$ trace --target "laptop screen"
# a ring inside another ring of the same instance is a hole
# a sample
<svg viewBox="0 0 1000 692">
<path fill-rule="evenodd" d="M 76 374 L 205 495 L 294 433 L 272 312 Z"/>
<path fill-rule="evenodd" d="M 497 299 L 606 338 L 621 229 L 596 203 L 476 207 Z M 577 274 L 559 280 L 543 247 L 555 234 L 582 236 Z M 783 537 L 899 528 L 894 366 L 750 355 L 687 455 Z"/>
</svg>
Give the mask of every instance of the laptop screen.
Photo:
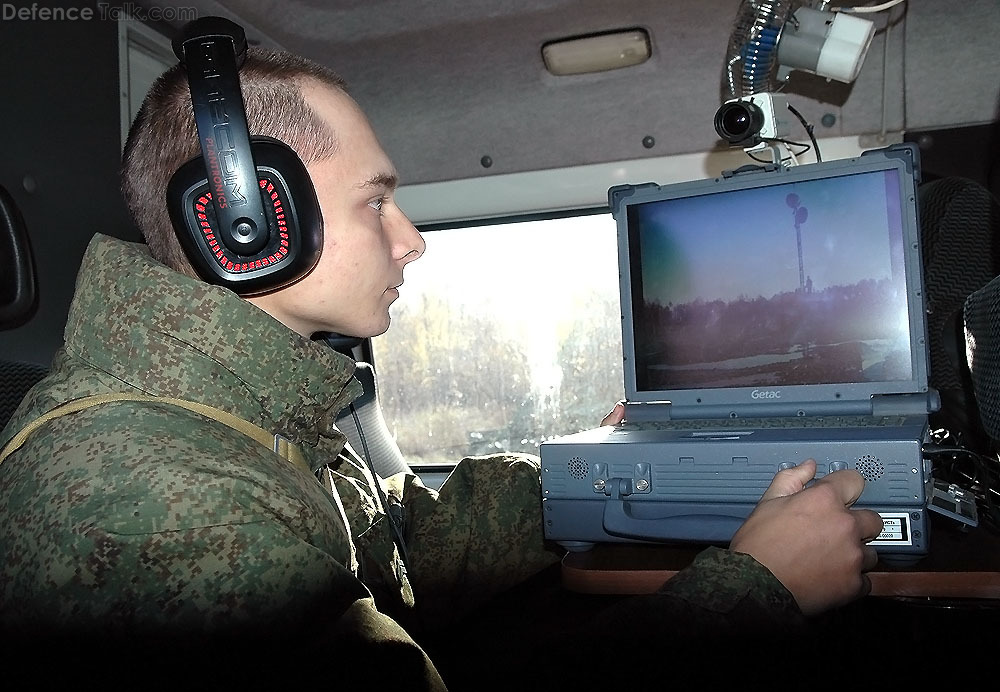
<svg viewBox="0 0 1000 692">
<path fill-rule="evenodd" d="M 685 392 L 698 401 L 746 401 L 749 394 L 817 401 L 847 397 L 867 398 L 878 392 L 916 391 L 925 386 L 924 342 L 913 184 L 905 165 L 863 156 L 857 166 L 820 164 L 663 187 L 639 186 L 618 211 L 622 273 L 626 392 L 644 401 L 685 399 Z"/>
</svg>

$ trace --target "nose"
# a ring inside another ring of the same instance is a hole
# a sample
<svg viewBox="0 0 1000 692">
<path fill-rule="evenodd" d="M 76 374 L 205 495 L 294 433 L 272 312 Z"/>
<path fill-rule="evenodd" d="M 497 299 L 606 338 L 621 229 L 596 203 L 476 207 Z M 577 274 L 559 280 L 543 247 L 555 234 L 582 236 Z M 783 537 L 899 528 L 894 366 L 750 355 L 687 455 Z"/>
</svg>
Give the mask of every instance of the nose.
<svg viewBox="0 0 1000 692">
<path fill-rule="evenodd" d="M 424 239 L 420 233 L 404 213 L 400 210 L 393 226 L 392 232 L 393 234 L 394 256 L 406 264 L 417 259 L 424 253 L 426 246 Z"/>
</svg>

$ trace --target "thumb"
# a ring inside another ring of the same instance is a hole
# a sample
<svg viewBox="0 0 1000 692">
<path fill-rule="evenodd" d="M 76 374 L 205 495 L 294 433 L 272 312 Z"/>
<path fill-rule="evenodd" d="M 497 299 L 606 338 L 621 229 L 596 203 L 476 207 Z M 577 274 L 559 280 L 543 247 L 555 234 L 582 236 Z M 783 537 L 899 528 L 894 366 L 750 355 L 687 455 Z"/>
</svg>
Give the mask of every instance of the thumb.
<svg viewBox="0 0 1000 692">
<path fill-rule="evenodd" d="M 613 408 L 604 418 L 601 422 L 601 426 L 617 425 L 624 420 L 625 412 L 624 402 L 619 401 Z"/>
<path fill-rule="evenodd" d="M 815 477 L 816 471 L 816 461 L 809 459 L 798 465 L 778 472 L 761 498 L 761 502 L 794 494 L 804 489 L 807 483 Z"/>
</svg>

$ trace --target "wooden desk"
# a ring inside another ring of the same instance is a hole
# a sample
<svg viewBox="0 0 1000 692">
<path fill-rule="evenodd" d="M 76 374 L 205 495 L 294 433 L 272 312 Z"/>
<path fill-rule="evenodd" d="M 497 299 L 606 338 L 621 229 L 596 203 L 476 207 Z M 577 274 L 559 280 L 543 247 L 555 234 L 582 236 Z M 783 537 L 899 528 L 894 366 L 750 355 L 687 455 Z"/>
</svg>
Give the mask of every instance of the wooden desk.
<svg viewBox="0 0 1000 692">
<path fill-rule="evenodd" d="M 873 596 L 960 599 L 1000 599 L 1000 536 L 981 527 L 964 532 L 950 526 L 932 527 L 930 554 L 915 564 L 903 566 L 879 563 L 870 574 Z M 655 592 L 668 579 L 689 564 L 704 546 L 629 544 L 601 544 L 586 552 L 569 553 L 562 559 L 562 580 L 564 587 L 575 592 L 593 594 L 638 594 Z"/>
</svg>

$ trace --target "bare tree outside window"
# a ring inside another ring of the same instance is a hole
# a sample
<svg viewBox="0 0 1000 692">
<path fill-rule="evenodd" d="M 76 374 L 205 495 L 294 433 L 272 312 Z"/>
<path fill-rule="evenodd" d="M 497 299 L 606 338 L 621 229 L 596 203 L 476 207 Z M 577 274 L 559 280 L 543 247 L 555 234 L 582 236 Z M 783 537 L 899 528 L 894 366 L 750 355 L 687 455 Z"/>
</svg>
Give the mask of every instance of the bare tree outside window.
<svg viewBox="0 0 1000 692">
<path fill-rule="evenodd" d="M 373 340 L 384 417 L 409 463 L 455 462 L 463 456 L 503 451 L 537 452 L 542 440 L 597 426 L 610 407 L 624 395 L 615 223 L 609 214 L 584 216 L 426 232 L 426 256 L 407 267 L 400 298 L 391 309 L 392 325 L 388 333 Z"/>
</svg>

